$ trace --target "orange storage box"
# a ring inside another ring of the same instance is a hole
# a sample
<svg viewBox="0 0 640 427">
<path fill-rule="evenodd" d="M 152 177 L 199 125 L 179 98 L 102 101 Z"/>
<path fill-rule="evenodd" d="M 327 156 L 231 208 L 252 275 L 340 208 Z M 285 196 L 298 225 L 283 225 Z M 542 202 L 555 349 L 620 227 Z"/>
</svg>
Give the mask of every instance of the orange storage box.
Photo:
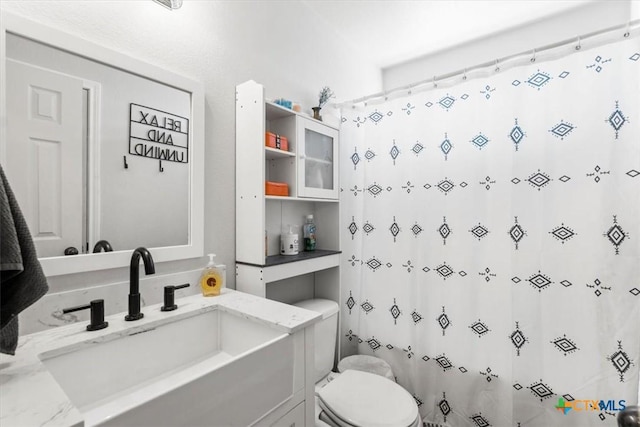
<svg viewBox="0 0 640 427">
<path fill-rule="evenodd" d="M 266 185 L 265 192 L 266 195 L 281 196 L 289 196 L 289 191 L 288 184 L 279 182 L 266 181 Z"/>
<path fill-rule="evenodd" d="M 283 150 L 288 152 L 288 139 L 284 136 L 272 133 L 273 132 L 266 132 L 266 146 Z"/>
</svg>

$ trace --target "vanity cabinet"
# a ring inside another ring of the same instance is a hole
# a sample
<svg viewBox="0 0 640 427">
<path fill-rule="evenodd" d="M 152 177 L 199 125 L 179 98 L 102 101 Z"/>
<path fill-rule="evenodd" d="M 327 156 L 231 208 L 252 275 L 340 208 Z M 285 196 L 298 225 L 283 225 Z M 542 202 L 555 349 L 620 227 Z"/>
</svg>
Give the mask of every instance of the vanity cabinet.
<svg viewBox="0 0 640 427">
<path fill-rule="evenodd" d="M 339 177 L 338 170 L 339 129 L 266 100 L 264 87 L 252 80 L 236 86 L 236 290 L 287 303 L 293 303 L 310 298 L 327 298 L 340 303 Z M 317 232 L 317 250 L 303 253 L 302 227 L 307 214 L 313 214 Z M 290 227 L 299 235 L 299 255 L 280 255 L 280 235 Z M 266 195 L 266 181 L 288 184 L 288 196 Z M 265 141 L 267 132 L 287 138 L 287 150 L 267 147 Z"/>
</svg>

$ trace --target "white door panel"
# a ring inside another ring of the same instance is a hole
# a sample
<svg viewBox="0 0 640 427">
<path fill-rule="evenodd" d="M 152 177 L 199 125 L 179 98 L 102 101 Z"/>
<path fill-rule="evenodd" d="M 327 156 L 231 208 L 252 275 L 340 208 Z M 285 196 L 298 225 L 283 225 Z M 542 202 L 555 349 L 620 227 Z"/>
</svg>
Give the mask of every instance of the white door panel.
<svg viewBox="0 0 640 427">
<path fill-rule="evenodd" d="M 83 181 L 82 172 L 83 165 L 82 132 L 82 81 L 78 79 L 8 59 L 7 64 L 7 139 L 5 172 L 27 222 L 40 257 L 62 256 L 66 247 L 73 246 L 81 250 L 83 245 L 82 226 Z"/>
</svg>

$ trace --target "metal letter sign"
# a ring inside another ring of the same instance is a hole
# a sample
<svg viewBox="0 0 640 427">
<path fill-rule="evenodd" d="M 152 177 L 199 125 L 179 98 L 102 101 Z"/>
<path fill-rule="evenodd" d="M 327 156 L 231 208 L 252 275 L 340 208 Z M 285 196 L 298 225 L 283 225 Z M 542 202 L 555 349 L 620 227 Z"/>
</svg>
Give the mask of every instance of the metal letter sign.
<svg viewBox="0 0 640 427">
<path fill-rule="evenodd" d="M 181 163 L 188 163 L 188 145 L 189 119 L 155 109 L 131 103 L 130 108 L 130 125 L 129 154 L 156 159 Z"/>
</svg>

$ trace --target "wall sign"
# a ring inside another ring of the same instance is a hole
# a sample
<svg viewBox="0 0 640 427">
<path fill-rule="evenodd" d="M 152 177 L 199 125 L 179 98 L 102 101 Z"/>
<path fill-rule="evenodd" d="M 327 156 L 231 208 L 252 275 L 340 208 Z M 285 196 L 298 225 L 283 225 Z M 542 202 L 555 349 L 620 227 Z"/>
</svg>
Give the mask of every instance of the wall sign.
<svg viewBox="0 0 640 427">
<path fill-rule="evenodd" d="M 181 163 L 188 163 L 189 119 L 159 110 L 131 103 L 130 108 L 130 126 L 129 153 L 133 155 Z"/>
</svg>

